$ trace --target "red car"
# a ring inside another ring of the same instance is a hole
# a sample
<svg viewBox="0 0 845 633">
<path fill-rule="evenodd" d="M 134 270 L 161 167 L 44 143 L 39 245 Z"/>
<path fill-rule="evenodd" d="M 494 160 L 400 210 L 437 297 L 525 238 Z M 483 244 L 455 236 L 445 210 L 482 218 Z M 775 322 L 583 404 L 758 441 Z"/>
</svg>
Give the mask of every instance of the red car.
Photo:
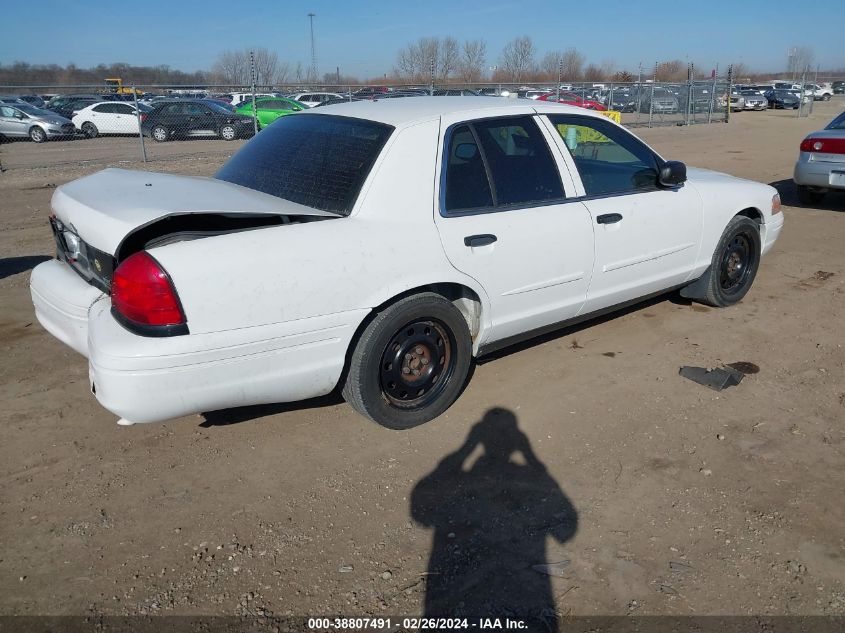
<svg viewBox="0 0 845 633">
<path fill-rule="evenodd" d="M 599 102 L 583 98 L 576 94 L 568 92 L 560 92 L 559 100 L 557 97 L 557 92 L 550 92 L 539 97 L 538 100 L 553 102 L 558 101 L 567 104 L 597 111 L 605 111 L 608 109 Z"/>
</svg>

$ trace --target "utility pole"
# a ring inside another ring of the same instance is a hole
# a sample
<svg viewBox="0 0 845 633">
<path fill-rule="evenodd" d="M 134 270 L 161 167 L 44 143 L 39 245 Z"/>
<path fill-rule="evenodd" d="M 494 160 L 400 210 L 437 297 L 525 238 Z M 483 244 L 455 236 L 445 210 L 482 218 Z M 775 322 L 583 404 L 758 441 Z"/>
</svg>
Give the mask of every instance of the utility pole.
<svg viewBox="0 0 845 633">
<path fill-rule="evenodd" d="M 313 18 L 317 15 L 311 11 L 308 15 L 310 22 L 310 31 L 311 53 L 311 65 L 310 74 L 311 82 L 317 83 L 317 63 L 314 33 Z"/>
</svg>

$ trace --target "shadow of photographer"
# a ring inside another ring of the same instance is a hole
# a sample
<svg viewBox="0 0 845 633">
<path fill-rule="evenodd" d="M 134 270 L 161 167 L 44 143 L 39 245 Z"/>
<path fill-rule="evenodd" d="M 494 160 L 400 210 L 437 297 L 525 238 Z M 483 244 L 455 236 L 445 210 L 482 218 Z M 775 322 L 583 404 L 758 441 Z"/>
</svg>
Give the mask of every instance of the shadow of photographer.
<svg viewBox="0 0 845 633">
<path fill-rule="evenodd" d="M 557 630 L 557 614 L 549 576 L 532 568 L 546 563 L 546 540 L 550 535 L 561 545 L 573 537 L 577 529 L 577 513 L 570 501 L 533 452 L 527 437 L 518 427 L 515 415 L 510 410 L 494 408 L 475 424 L 461 447 L 443 459 L 434 470 L 415 486 L 411 499 L 411 515 L 418 523 L 435 528 L 426 579 L 425 615 L 431 617 L 512 617 L 543 624 L 551 630 Z M 471 465 L 466 462 L 479 447 L 483 452 Z"/>
</svg>

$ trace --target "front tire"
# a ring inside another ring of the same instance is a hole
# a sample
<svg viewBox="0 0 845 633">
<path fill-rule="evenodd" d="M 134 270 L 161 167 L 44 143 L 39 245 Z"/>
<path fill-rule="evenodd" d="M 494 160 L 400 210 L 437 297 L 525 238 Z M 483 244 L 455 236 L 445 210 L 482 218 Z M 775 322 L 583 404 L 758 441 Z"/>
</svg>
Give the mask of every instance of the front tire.
<svg viewBox="0 0 845 633">
<path fill-rule="evenodd" d="M 46 141 L 48 137 L 46 133 L 41 127 L 37 126 L 33 126 L 29 131 L 29 135 L 32 141 L 36 143 L 42 143 Z"/>
<path fill-rule="evenodd" d="M 758 271 L 761 254 L 761 242 L 759 224 L 746 216 L 735 216 L 728 224 L 719 241 L 713 255 L 705 293 L 701 301 L 715 307 L 727 307 L 740 301 L 749 291 Z"/>
<path fill-rule="evenodd" d="M 471 364 L 472 342 L 466 321 L 456 307 L 443 296 L 432 293 L 421 293 L 398 301 L 381 311 L 364 329 L 351 355 L 348 374 L 343 389 L 343 397 L 359 413 L 385 427 L 393 429 L 408 429 L 432 420 L 448 409 L 463 389 Z"/>
</svg>

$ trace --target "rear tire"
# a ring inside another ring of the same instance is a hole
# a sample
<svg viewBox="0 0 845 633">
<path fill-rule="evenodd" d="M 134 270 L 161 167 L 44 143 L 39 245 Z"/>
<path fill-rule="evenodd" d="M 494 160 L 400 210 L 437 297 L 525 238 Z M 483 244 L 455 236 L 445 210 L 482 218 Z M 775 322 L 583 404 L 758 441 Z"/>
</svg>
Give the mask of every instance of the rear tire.
<svg viewBox="0 0 845 633">
<path fill-rule="evenodd" d="M 48 138 L 46 133 L 41 127 L 37 126 L 33 126 L 29 131 L 29 135 L 32 141 L 36 143 L 41 143 L 46 142 Z"/>
<path fill-rule="evenodd" d="M 819 204 L 825 196 L 825 192 L 820 192 L 814 191 L 803 185 L 797 185 L 797 197 L 802 204 L 813 205 Z"/>
<path fill-rule="evenodd" d="M 165 142 L 169 140 L 169 131 L 164 126 L 160 125 L 155 125 L 151 130 L 151 135 L 154 140 L 158 142 Z"/>
<path fill-rule="evenodd" d="M 393 429 L 408 429 L 432 420 L 448 409 L 461 393 L 469 371 L 472 353 L 472 342 L 465 318 L 450 301 L 435 293 L 420 293 L 400 300 L 384 309 L 366 326 L 353 350 L 343 390 L 344 399 L 359 413 L 385 427 Z"/>
<path fill-rule="evenodd" d="M 822 96 L 822 100 L 824 101 L 828 101 L 831 99 L 831 95 L 829 94 L 825 94 Z"/>
<path fill-rule="evenodd" d="M 715 307 L 727 307 L 740 301 L 749 291 L 758 271 L 761 254 L 761 242 L 759 224 L 746 216 L 735 216 L 728 224 L 719 241 L 712 257 L 708 281 L 702 302 Z"/>
<path fill-rule="evenodd" d="M 81 126 L 81 130 L 86 138 L 96 138 L 99 134 L 98 128 L 92 123 L 86 122 Z"/>
<path fill-rule="evenodd" d="M 220 138 L 227 141 L 231 141 L 237 139 L 237 132 L 233 125 L 226 125 L 221 126 L 219 134 Z"/>
</svg>

